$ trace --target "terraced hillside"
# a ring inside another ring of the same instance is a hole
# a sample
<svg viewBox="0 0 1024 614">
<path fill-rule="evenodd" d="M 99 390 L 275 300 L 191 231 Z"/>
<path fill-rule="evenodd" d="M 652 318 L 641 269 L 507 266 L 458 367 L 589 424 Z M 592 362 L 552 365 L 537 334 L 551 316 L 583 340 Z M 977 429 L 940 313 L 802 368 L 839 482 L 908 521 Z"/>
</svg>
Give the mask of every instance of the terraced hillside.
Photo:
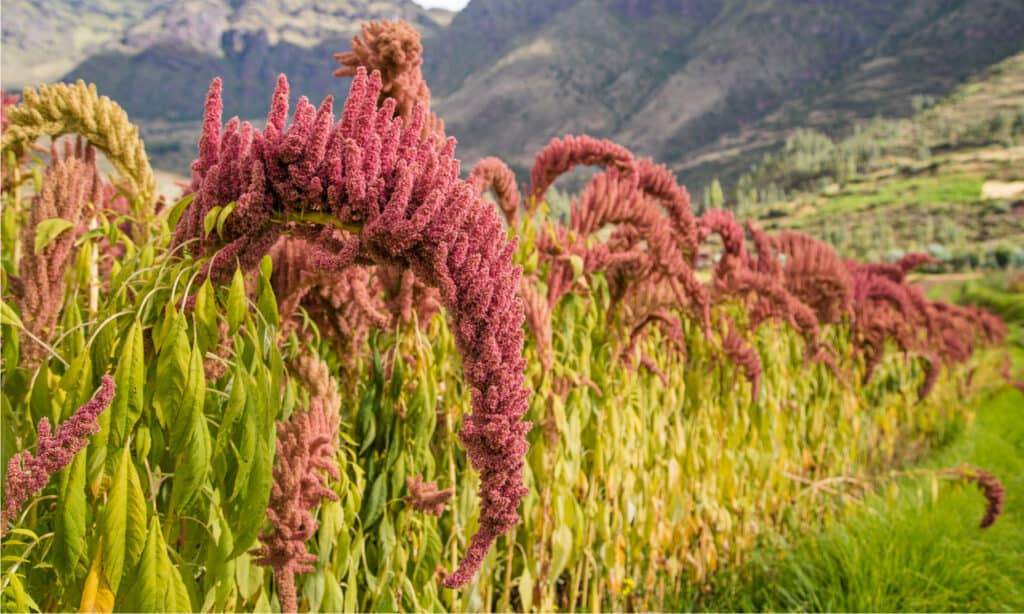
<svg viewBox="0 0 1024 614">
<path fill-rule="evenodd" d="M 734 194 L 735 206 L 770 229 L 792 228 L 805 231 L 830 241 L 847 257 L 882 258 L 903 251 L 928 250 L 954 268 L 982 264 L 997 266 L 1020 265 L 1024 243 L 1024 54 L 1018 54 L 984 72 L 941 101 L 918 100 L 921 109 L 913 118 L 902 120 L 875 120 L 857 128 L 851 135 L 835 143 L 819 132 L 801 131 L 792 136 L 781 154 L 766 157 L 754 171 L 738 180 Z"/>
</svg>

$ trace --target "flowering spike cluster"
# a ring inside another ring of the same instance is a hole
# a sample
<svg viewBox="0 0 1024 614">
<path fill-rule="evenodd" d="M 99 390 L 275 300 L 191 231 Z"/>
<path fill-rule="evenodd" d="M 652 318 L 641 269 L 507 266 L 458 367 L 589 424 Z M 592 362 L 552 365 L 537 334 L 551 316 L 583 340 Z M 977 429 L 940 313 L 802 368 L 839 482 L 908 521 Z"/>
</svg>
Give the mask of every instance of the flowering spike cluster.
<svg viewBox="0 0 1024 614">
<path fill-rule="evenodd" d="M 421 138 L 425 108 L 416 105 L 409 122 L 393 117 L 394 105 L 378 103 L 382 87 L 381 75 L 358 68 L 340 119 L 335 123 L 329 99 L 317 109 L 301 98 L 288 126 L 288 85 L 281 77 L 263 131 L 232 121 L 220 128 L 220 85 L 215 81 L 209 93 L 199 158 L 193 168 L 196 196 L 177 225 L 175 241 L 208 258 L 207 273 L 220 281 L 229 277 L 237 263 L 251 270 L 284 232 L 305 237 L 324 257 L 321 264 L 339 271 L 353 263 L 396 266 L 413 271 L 417 279 L 437 288 L 463 359 L 464 373 L 473 391 L 473 411 L 464 421 L 461 436 L 473 465 L 481 474 L 480 526 L 458 570 L 446 579 L 447 586 L 460 587 L 472 578 L 496 537 L 518 521 L 517 506 L 526 492 L 522 479 L 528 424 L 522 421 L 529 393 L 523 386 L 523 306 L 517 296 L 521 271 L 511 263 L 515 245 L 507 240 L 502 218 L 459 175 L 454 138 L 439 144 L 435 136 Z M 209 211 L 230 202 L 238 203 L 220 233 L 203 236 L 202 223 Z M 306 221 L 310 212 L 349 233 L 339 238 L 334 230 Z"/>
<path fill-rule="evenodd" d="M 585 135 L 579 136 L 568 135 L 560 139 L 555 138 L 536 155 L 531 172 L 530 205 L 530 212 L 543 200 L 547 190 L 559 176 L 580 165 L 611 167 L 618 169 L 631 178 L 635 187 L 637 179 L 633 157 L 629 150 L 608 140 L 598 139 Z"/>
<path fill-rule="evenodd" d="M 771 243 L 777 253 L 784 255 L 785 263 L 782 268 L 787 290 L 815 312 L 819 324 L 835 324 L 852 309 L 853 295 L 852 283 L 847 268 L 833 249 L 824 243 L 804 233 L 785 231 L 771 236 Z"/>
<path fill-rule="evenodd" d="M 696 279 L 685 250 L 688 240 L 685 235 L 692 230 L 685 222 L 676 223 L 675 219 L 685 219 L 693 214 L 684 213 L 683 208 L 688 209 L 688 201 L 682 188 L 672 191 L 654 166 L 648 165 L 639 167 L 647 172 L 626 175 L 616 168 L 596 174 L 587 185 L 580 199 L 572 204 L 568 226 L 556 223 L 552 233 L 541 234 L 537 240 L 538 251 L 551 264 L 548 278 L 549 304 L 553 307 L 571 287 L 576 274 L 571 257 L 575 256 L 582 260 L 584 273 L 603 272 L 608 281 L 613 303 L 618 306 L 630 300 L 630 294 L 651 292 L 651 286 L 663 285 L 674 295 L 676 304 L 684 307 L 708 328 L 710 320 L 710 308 L 706 291 Z M 594 244 L 596 234 L 607 226 L 615 226 L 607 240 Z M 662 178 L 645 184 L 636 182 L 636 175 Z M 653 196 L 639 189 L 645 185 L 659 196 Z M 652 312 L 661 307 L 652 305 Z M 641 319 L 647 314 L 635 314 Z"/>
<path fill-rule="evenodd" d="M 103 187 L 96 165 L 95 150 L 79 141 L 75 149 L 66 141 L 64 155 L 60 155 L 55 145 L 51 147 L 51 163 L 45 170 L 42 191 L 34 197 L 27 222 L 22 227 L 21 246 L 22 254 L 19 276 L 12 279 L 12 292 L 27 330 L 32 335 L 22 349 L 28 368 L 34 368 L 46 357 L 46 348 L 36 341 L 48 342 L 52 336 L 65 296 L 65 275 L 74 257 L 75 232 L 63 232 L 54 238 L 39 253 L 34 249 L 38 227 L 48 219 L 61 218 L 71 223 L 73 227 L 85 226 L 85 213 L 89 204 L 103 201 Z"/>
<path fill-rule="evenodd" d="M 114 396 L 115 386 L 113 378 L 104 374 L 99 390 L 89 402 L 77 409 L 71 417 L 60 425 L 51 433 L 50 423 L 44 416 L 37 425 L 37 448 L 34 457 L 27 449 L 16 454 L 8 462 L 6 477 L 6 491 L 3 510 L 0 516 L 0 534 L 6 533 L 8 524 L 16 519 L 19 512 L 29 497 L 44 488 L 52 474 L 59 472 L 70 464 L 76 454 L 88 445 L 90 436 L 99 431 L 98 417 L 110 404 Z"/>
<path fill-rule="evenodd" d="M 734 322 L 730 319 L 728 323 L 728 330 L 722 341 L 722 349 L 727 358 L 734 364 L 742 368 L 745 376 L 752 386 L 752 399 L 757 400 L 761 376 L 763 371 L 760 356 L 757 352 L 740 334 Z"/>
<path fill-rule="evenodd" d="M 743 229 L 730 212 L 722 209 L 709 209 L 703 213 L 699 219 L 698 237 L 702 243 L 712 234 L 717 234 L 722 240 L 722 253 L 716 266 L 714 276 L 717 283 L 726 283 L 730 276 L 741 268 L 747 262 L 748 258 L 745 246 L 745 238 Z"/>
<path fill-rule="evenodd" d="M 639 190 L 661 202 L 679 239 L 679 245 L 691 266 L 696 259 L 699 241 L 697 223 L 693 214 L 688 192 L 677 180 L 674 174 L 663 164 L 655 164 L 651 158 L 640 158 L 635 161 Z"/>
<path fill-rule="evenodd" d="M 436 482 L 423 480 L 421 475 L 406 477 L 406 486 L 410 494 L 403 497 L 403 501 L 412 508 L 420 512 L 436 516 L 441 516 L 445 509 L 446 503 L 454 496 L 454 489 L 450 488 L 438 490 Z"/>
<path fill-rule="evenodd" d="M 895 264 L 905 275 L 911 271 L 925 264 L 933 264 L 939 262 L 933 257 L 925 253 L 912 252 L 901 257 Z"/>
<path fill-rule="evenodd" d="M 367 22 L 362 25 L 362 36 L 353 37 L 350 51 L 335 54 L 334 59 L 342 65 L 333 74 L 338 77 L 354 77 L 360 67 L 370 72 L 376 70 L 381 73 L 382 83 L 379 102 L 382 106 L 389 97 L 395 106 L 395 114 L 409 120 L 416 106 L 421 105 L 428 110 L 430 105 L 431 95 L 421 71 L 423 49 L 418 32 L 403 20 Z M 444 123 L 429 111 L 424 120 L 423 137 L 434 134 L 444 141 Z"/>
<path fill-rule="evenodd" d="M 139 197 L 146 206 L 152 205 L 156 184 L 137 126 L 133 125 L 124 110 L 114 101 L 98 94 L 95 85 L 79 80 L 74 84 L 60 83 L 24 89 L 22 101 L 6 110 L 7 124 L 2 133 L 2 150 L 12 150 L 18 155 L 24 153 L 41 137 L 48 136 L 53 139 L 66 134 L 79 134 L 101 151 L 118 172 L 133 194 Z"/>
<path fill-rule="evenodd" d="M 314 572 L 316 557 L 307 550 L 305 544 L 315 533 L 319 525 L 313 512 L 323 499 L 337 500 L 337 495 L 328 486 L 328 477 L 336 480 L 341 479 L 336 459 L 339 416 L 337 410 L 326 408 L 320 398 L 315 397 L 307 410 L 295 412 L 287 421 L 278 421 L 277 460 L 273 472 L 273 482 L 267 513 L 273 528 L 258 535 L 262 546 L 252 551 L 256 564 L 273 568 L 282 612 L 297 612 L 295 574 Z"/>
<path fill-rule="evenodd" d="M 987 502 L 985 514 L 979 524 L 979 528 L 986 528 L 992 525 L 1004 510 L 1005 490 L 1001 482 L 989 471 L 978 469 L 965 468 L 951 471 L 968 481 L 976 483 L 983 494 Z"/>
<path fill-rule="evenodd" d="M 550 370 L 554 364 L 551 319 L 551 309 L 546 299 L 536 287 L 536 279 L 531 277 L 521 277 L 520 293 L 524 306 L 526 323 L 536 342 L 538 357 L 545 371 Z"/>
<path fill-rule="evenodd" d="M 514 173 L 499 159 L 495 157 L 485 157 L 478 161 L 471 172 L 469 181 L 481 194 L 488 189 L 492 190 L 498 205 L 510 226 L 514 226 L 518 217 L 518 212 L 521 202 L 521 195 L 516 185 Z"/>
</svg>

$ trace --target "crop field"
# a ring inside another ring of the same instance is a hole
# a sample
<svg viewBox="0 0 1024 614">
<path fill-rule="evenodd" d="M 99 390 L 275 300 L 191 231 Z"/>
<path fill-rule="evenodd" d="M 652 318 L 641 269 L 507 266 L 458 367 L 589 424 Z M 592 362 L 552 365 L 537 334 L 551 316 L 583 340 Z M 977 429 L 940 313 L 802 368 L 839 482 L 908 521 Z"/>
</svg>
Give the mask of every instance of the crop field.
<svg viewBox="0 0 1024 614">
<path fill-rule="evenodd" d="M 965 170 L 965 158 L 946 151 L 927 174 L 862 167 L 834 187 L 831 179 L 747 207 L 697 206 L 669 167 L 604 138 L 559 134 L 537 153 L 526 184 L 497 156 L 461 169 L 456 141 L 432 109 L 416 31 L 401 21 L 367 23 L 334 74 L 352 80 L 334 99 L 309 101 L 280 75 L 263 123 L 223 117 L 229 87 L 219 78 L 210 83 L 189 178 L 178 191 L 160 190 L 138 129 L 121 105 L 82 80 L 3 94 L 3 210 L 0 216 L 2 484 L 0 603 L 4 611 L 270 612 L 1022 609 L 1022 424 L 1024 281 L 1011 245 L 1024 229 L 1009 200 L 983 198 L 985 180 L 1015 181 L 1013 168 L 996 177 Z M 556 208 L 556 180 L 581 167 L 596 167 L 582 189 Z M 950 245 L 987 246 L 971 266 L 931 245 L 948 235 Z M 883 238 L 869 243 L 882 211 L 900 213 Z M 925 600 L 906 587 L 924 577 L 921 587 L 954 586 Z M 978 272 L 919 283 L 925 272 L 954 274 L 965 267 Z M 1009 156 L 1021 149 L 1015 127 L 1006 134 Z M 784 160 L 749 181 L 775 180 Z"/>
</svg>

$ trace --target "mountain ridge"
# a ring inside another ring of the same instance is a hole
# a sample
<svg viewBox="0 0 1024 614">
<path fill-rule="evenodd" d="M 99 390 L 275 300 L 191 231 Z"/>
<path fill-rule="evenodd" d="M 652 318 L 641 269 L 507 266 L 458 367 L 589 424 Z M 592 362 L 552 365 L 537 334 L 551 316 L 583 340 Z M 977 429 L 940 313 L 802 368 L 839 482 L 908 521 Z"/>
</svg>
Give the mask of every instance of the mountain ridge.
<svg viewBox="0 0 1024 614">
<path fill-rule="evenodd" d="M 63 77 L 91 81 L 141 122 L 148 141 L 154 131 L 173 136 L 155 140 L 155 165 L 182 169 L 189 155 L 185 143 L 198 127 L 166 127 L 200 118 L 205 89 L 213 75 L 224 76 L 226 112 L 248 118 L 264 116 L 277 72 L 287 72 L 294 90 L 317 100 L 328 93 L 343 97 L 348 82 L 332 78 L 332 53 L 346 49 L 361 20 L 401 17 L 411 22 L 424 36 L 424 73 L 434 95 L 434 109 L 460 142 L 459 153 L 466 167 L 487 154 L 504 158 L 523 180 L 535 152 L 556 135 L 584 132 L 612 139 L 639 153 L 669 164 L 696 193 L 715 175 L 727 181 L 740 175 L 796 127 L 812 127 L 834 135 L 874 115 L 898 116 L 911 114 L 913 96 L 941 96 L 978 71 L 1024 49 L 1024 3 L 1012 0 L 913 0 L 897 5 L 879 0 L 815 0 L 754 2 L 743 0 L 475 0 L 453 16 L 423 9 L 406 0 L 344 0 L 327 4 L 305 0 L 189 0 L 181 4 L 161 0 L 140 16 L 114 0 L 81 0 L 121 25 L 74 38 L 75 53 L 86 56 Z M 5 75 L 8 71 L 8 32 L 17 28 L 4 17 Z M 16 18 L 32 3 L 13 2 Z M 46 6 L 70 5 L 70 0 L 40 0 Z"/>
</svg>

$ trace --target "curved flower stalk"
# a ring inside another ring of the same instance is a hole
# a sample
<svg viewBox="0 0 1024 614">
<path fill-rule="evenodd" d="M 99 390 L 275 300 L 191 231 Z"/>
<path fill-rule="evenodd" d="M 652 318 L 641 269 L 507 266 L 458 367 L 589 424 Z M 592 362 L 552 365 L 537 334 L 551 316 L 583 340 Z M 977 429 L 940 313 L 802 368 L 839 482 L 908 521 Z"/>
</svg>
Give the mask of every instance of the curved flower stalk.
<svg viewBox="0 0 1024 614">
<path fill-rule="evenodd" d="M 844 263 L 831 247 L 802 232 L 784 231 L 771 236 L 771 242 L 777 253 L 784 255 L 783 272 L 787 289 L 803 303 L 813 310 L 820 324 L 837 324 L 852 308 L 853 296 L 852 281 Z"/>
<path fill-rule="evenodd" d="M 677 180 L 674 174 L 663 164 L 655 164 L 651 158 L 641 158 L 636 160 L 636 169 L 638 177 L 638 188 L 647 195 L 660 201 L 666 212 L 678 237 L 679 245 L 688 263 L 692 266 L 697 256 L 699 243 L 697 223 L 693 213 L 689 195 L 686 189 Z"/>
<path fill-rule="evenodd" d="M 60 155 L 55 144 L 51 146 L 52 163 L 45 169 L 41 192 L 34 197 L 27 221 L 22 227 L 20 268 L 18 278 L 11 278 L 11 289 L 27 331 L 31 335 L 23 350 L 26 366 L 31 369 L 39 365 L 47 355 L 46 343 L 52 338 L 59 314 L 64 304 L 66 272 L 74 258 L 75 232 L 62 231 L 40 250 L 35 249 L 38 231 L 43 223 L 59 218 L 67 221 L 73 227 L 84 226 L 85 212 L 90 203 L 102 201 L 103 187 L 96 167 L 95 150 L 91 147 L 85 147 L 79 142 L 77 149 L 72 149 L 70 143 L 65 143 L 64 156 Z"/>
<path fill-rule="evenodd" d="M 136 126 L 131 123 L 123 108 L 105 96 L 98 96 L 96 86 L 80 80 L 73 84 L 41 85 L 38 89 L 26 88 L 21 102 L 6 110 L 7 121 L 2 138 L 3 150 L 25 151 L 41 136 L 55 137 L 72 133 L 80 134 L 105 155 L 128 185 L 133 193 L 150 207 L 155 196 L 155 179 Z"/>
<path fill-rule="evenodd" d="M 112 376 L 104 375 L 99 390 L 90 401 L 78 409 L 52 433 L 49 421 L 44 417 L 38 422 L 36 454 L 32 455 L 27 449 L 13 456 L 8 463 L 6 475 L 6 491 L 3 510 L 0 516 L 0 534 L 6 533 L 9 523 L 15 520 L 19 512 L 29 497 L 43 489 L 49 481 L 51 475 L 62 470 L 71 463 L 75 455 L 88 445 L 89 437 L 101 429 L 96 419 L 111 403 L 116 388 Z"/>
<path fill-rule="evenodd" d="M 469 181 L 481 194 L 490 188 L 493 192 L 497 203 L 510 227 L 515 225 L 518 218 L 518 212 L 521 202 L 521 195 L 516 185 L 514 173 L 499 159 L 495 157 L 485 157 L 478 161 L 471 172 Z"/>
<path fill-rule="evenodd" d="M 193 186 L 197 194 L 176 228 L 175 243 L 189 242 L 195 252 L 212 258 L 206 265 L 209 276 L 224 280 L 238 264 L 251 269 L 284 231 L 304 237 L 316 246 L 319 269 L 339 271 L 353 264 L 385 264 L 411 269 L 419 279 L 439 288 L 463 362 L 464 375 L 473 389 L 473 412 L 465 418 L 461 435 L 472 464 L 481 474 L 479 527 L 459 568 L 444 581 L 449 587 L 461 587 L 472 578 L 496 537 L 518 521 L 517 507 L 526 490 L 521 479 L 529 425 L 523 421 L 528 393 L 523 386 L 523 306 L 517 296 L 521 269 L 512 265 L 513 244 L 506 240 L 504 225 L 494 208 L 475 195 L 471 185 L 459 180 L 454 138 L 439 147 L 435 136 L 421 138 L 425 108 L 416 105 L 409 123 L 395 117 L 392 98 L 377 106 L 382 85 L 379 73 L 357 69 L 341 119 L 335 123 L 329 98 L 318 109 L 300 98 L 292 125 L 287 126 L 288 84 L 281 75 L 264 131 L 234 120 L 221 129 L 220 79 L 213 81 L 208 97 L 198 159 L 193 164 Z M 203 235 L 203 219 L 213 208 L 237 202 L 220 234 Z M 334 234 L 341 227 L 348 235 Z"/>
<path fill-rule="evenodd" d="M 663 203 L 640 190 L 634 183 L 636 174 L 625 176 L 616 168 L 595 175 L 587 185 L 579 200 L 573 202 L 568 226 L 556 224 L 551 234 L 546 233 L 537 238 L 538 249 L 550 262 L 548 281 L 549 303 L 552 307 L 570 287 L 576 274 L 572 257 L 580 259 L 583 273 L 603 272 L 608 280 L 613 304 L 621 304 L 631 292 L 650 292 L 641 288 L 646 284 L 663 284 L 674 294 L 677 306 L 686 309 L 700 320 L 707 331 L 710 320 L 710 308 L 706 289 L 696 278 L 683 250 L 686 241 L 670 216 L 662 212 Z M 615 227 L 606 241 L 595 244 L 595 235 L 606 226 Z"/>
<path fill-rule="evenodd" d="M 752 386 L 751 398 L 756 401 L 759 394 L 760 381 L 763 370 L 760 356 L 754 348 L 741 336 L 733 320 L 727 319 L 727 331 L 722 340 L 722 350 L 726 357 L 734 364 L 742 368 L 745 376 Z"/>
<path fill-rule="evenodd" d="M 748 221 L 745 225 L 755 249 L 756 258 L 747 252 L 747 268 L 758 273 L 774 277 L 780 276 L 782 272 L 782 266 L 773 252 L 771 239 L 767 233 Z"/>
<path fill-rule="evenodd" d="M 729 285 L 729 278 L 748 262 L 748 257 L 745 246 L 745 237 L 743 229 L 735 219 L 732 213 L 722 209 L 709 209 L 702 214 L 699 219 L 698 236 L 702 243 L 712 234 L 716 234 L 721 238 L 723 250 L 714 271 L 714 278 L 716 286 L 725 287 Z"/>
<path fill-rule="evenodd" d="M 817 342 L 819 331 L 819 324 L 813 311 L 790 293 L 781 279 L 766 273 L 760 273 L 747 269 L 741 269 L 731 276 L 727 293 L 735 295 L 745 295 L 751 298 L 750 317 L 752 327 L 770 319 L 786 321 L 812 344 Z"/>
<path fill-rule="evenodd" d="M 979 524 L 979 528 L 989 528 L 1003 512 L 1005 499 L 1005 488 L 998 478 L 989 471 L 968 467 L 960 469 L 949 469 L 945 471 L 973 483 L 977 484 L 986 500 L 986 509 L 983 517 Z"/>
<path fill-rule="evenodd" d="M 531 277 L 522 277 L 520 281 L 520 296 L 524 302 L 525 317 L 526 323 L 536 341 L 538 357 L 544 370 L 549 371 L 554 364 L 551 319 L 551 308 L 546 299 L 536 287 L 536 279 Z"/>
<path fill-rule="evenodd" d="M 313 512 L 322 499 L 337 500 L 337 495 L 328 486 L 328 477 L 338 481 L 340 474 L 335 458 L 337 450 L 337 432 L 339 420 L 337 409 L 327 409 L 320 397 L 315 397 L 311 402 L 308 410 L 295 412 L 287 421 L 278 421 L 277 460 L 273 472 L 273 482 L 267 513 L 273 528 L 258 535 L 262 546 L 252 551 L 256 564 L 273 568 L 282 612 L 297 612 L 295 574 L 314 572 L 316 557 L 306 549 L 305 542 L 314 535 L 319 525 Z"/>
<path fill-rule="evenodd" d="M 635 187 L 637 178 L 632 154 L 626 148 L 607 140 L 594 138 L 586 135 L 577 136 L 567 135 L 561 139 L 555 138 L 536 155 L 531 173 L 530 201 L 527 206 L 528 212 L 532 214 L 535 209 L 543 200 L 547 190 L 559 176 L 580 165 L 612 167 L 617 168 L 631 178 Z"/>
<path fill-rule="evenodd" d="M 431 95 L 421 71 L 423 49 L 419 33 L 404 20 L 367 22 L 362 25 L 362 36 L 353 37 L 351 51 L 335 54 L 334 59 L 342 65 L 333 74 L 338 77 L 354 77 L 361 66 L 368 72 L 376 70 L 381 73 L 382 86 L 378 103 L 383 104 L 386 98 L 393 98 L 396 104 L 395 113 L 408 121 L 416 105 L 421 105 L 429 110 Z M 432 112 L 428 111 L 423 124 L 423 138 L 435 133 L 443 143 L 445 135 L 443 122 Z"/>
</svg>

